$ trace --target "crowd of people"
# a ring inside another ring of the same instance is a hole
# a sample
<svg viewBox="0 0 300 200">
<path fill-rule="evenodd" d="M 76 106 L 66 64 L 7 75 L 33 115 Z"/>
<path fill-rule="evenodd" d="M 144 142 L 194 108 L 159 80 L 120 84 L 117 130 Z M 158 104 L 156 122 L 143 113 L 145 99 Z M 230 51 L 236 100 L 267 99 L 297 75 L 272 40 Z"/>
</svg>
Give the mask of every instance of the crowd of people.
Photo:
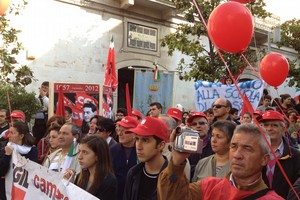
<svg viewBox="0 0 300 200">
<path fill-rule="evenodd" d="M 15 110 L 9 113 L 6 108 L 0 109 L 0 140 L 1 144 L 0 157 L 0 199 L 5 200 L 5 176 L 8 171 L 13 149 L 30 160 L 40 164 L 49 169 L 62 174 L 65 179 L 70 180 L 79 187 L 102 200 L 131 200 L 166 199 L 172 200 L 183 199 L 299 199 L 300 193 L 300 164 L 299 139 L 300 127 L 299 104 L 293 104 L 291 96 L 282 94 L 282 99 L 273 99 L 268 95 L 264 95 L 258 108 L 254 113 L 246 112 L 239 116 L 240 111 L 232 107 L 231 102 L 223 98 L 216 99 L 212 107 L 204 112 L 192 111 L 186 111 L 181 107 L 168 108 L 166 113 L 162 113 L 163 107 L 159 102 L 154 102 L 149 105 L 150 109 L 145 118 L 139 110 L 134 110 L 129 114 L 125 108 L 118 108 L 114 120 L 95 114 L 94 105 L 86 105 L 84 123 L 88 125 L 88 129 L 80 127 L 70 120 L 70 113 L 66 108 L 66 116 L 59 116 L 55 115 L 48 118 L 45 108 L 48 104 L 47 93 L 47 82 L 42 84 L 39 98 L 44 107 L 42 111 L 35 116 L 35 127 L 30 130 L 24 114 L 21 110 Z M 186 127 L 195 131 L 201 141 L 201 154 L 175 150 L 173 145 L 177 126 Z M 69 156 L 71 147 L 74 153 Z"/>
</svg>

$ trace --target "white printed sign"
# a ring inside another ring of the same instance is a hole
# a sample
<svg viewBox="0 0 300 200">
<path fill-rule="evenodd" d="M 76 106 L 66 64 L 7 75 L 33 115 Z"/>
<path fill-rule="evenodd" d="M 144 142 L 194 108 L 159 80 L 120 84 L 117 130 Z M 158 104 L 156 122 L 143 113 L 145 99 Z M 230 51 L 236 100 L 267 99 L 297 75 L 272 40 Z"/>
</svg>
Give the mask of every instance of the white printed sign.
<svg viewBox="0 0 300 200">
<path fill-rule="evenodd" d="M 212 107 L 215 100 L 219 98 L 224 98 L 228 100 L 232 103 L 232 107 L 236 108 L 241 111 L 243 103 L 243 100 L 234 84 L 230 85 L 223 85 L 223 84 L 204 81 L 197 81 L 194 86 L 195 88 L 196 105 L 197 111 L 202 112 Z M 261 97 L 262 97 L 264 87 L 264 83 L 260 80 L 254 80 L 238 83 L 238 87 L 239 87 L 241 91 L 243 96 L 246 94 L 254 110 L 257 108 Z"/>
</svg>

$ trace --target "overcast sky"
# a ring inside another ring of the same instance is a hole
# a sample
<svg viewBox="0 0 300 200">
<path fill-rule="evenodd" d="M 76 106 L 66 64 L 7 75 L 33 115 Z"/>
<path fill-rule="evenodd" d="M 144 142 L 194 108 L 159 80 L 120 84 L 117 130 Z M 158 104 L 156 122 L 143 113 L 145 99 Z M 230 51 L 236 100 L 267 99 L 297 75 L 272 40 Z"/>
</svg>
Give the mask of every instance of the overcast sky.
<svg viewBox="0 0 300 200">
<path fill-rule="evenodd" d="M 285 22 L 287 20 L 294 18 L 300 19 L 300 0 L 265 0 L 266 5 L 267 3 L 266 10 L 280 16 L 281 19 L 281 23 Z"/>
</svg>

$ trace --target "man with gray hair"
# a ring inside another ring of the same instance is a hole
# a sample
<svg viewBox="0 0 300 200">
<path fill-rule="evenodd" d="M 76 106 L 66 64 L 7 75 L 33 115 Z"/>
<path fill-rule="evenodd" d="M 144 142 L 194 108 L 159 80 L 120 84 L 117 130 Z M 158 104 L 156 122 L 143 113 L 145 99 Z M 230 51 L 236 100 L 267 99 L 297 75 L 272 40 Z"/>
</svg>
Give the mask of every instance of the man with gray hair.
<svg viewBox="0 0 300 200">
<path fill-rule="evenodd" d="M 270 137 L 271 141 L 271 146 L 285 173 L 289 179 L 292 185 L 300 176 L 300 152 L 296 149 L 292 147 L 288 144 L 288 139 L 284 136 L 285 132 L 285 125 L 283 116 L 279 112 L 271 110 L 267 110 L 262 116 L 261 123 L 262 121 L 263 126 Z M 263 178 L 266 184 L 278 194 L 284 198 L 286 198 L 290 187 L 278 165 L 272 153 L 270 159 L 267 166 L 263 168 Z"/>
<path fill-rule="evenodd" d="M 262 178 L 262 168 L 268 163 L 269 157 L 269 150 L 264 138 L 257 125 L 248 123 L 237 126 L 234 132 L 230 145 L 229 157 L 231 173 L 224 178 L 209 177 L 197 182 L 191 183 L 187 182 L 183 175 L 183 169 L 185 165 L 185 160 L 190 154 L 179 152 L 174 150 L 172 153 L 172 158 L 167 167 L 160 175 L 158 183 L 158 197 L 160 200 L 169 199 L 175 200 L 186 199 L 251 199 L 272 200 L 283 199 L 273 191 L 269 190 Z M 174 133 L 172 133 L 171 141 L 174 141 Z"/>
</svg>

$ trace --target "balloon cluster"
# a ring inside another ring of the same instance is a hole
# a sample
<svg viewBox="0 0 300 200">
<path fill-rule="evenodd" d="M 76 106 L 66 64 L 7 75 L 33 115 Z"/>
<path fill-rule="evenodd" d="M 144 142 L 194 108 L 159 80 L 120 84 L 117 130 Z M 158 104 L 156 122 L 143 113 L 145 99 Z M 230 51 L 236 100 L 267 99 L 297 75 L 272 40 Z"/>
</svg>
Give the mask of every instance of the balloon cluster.
<svg viewBox="0 0 300 200">
<path fill-rule="evenodd" d="M 0 16 L 2 16 L 6 11 L 9 5 L 10 1 L 11 0 L 0 0 Z"/>
<path fill-rule="evenodd" d="M 207 28 L 209 37 L 217 48 L 230 53 L 241 53 L 245 52 L 249 45 L 251 41 L 254 31 L 254 24 L 253 20 L 252 15 L 249 9 L 242 4 L 255 2 L 255 0 L 231 0 L 216 7 L 211 14 L 208 21 Z M 282 84 L 285 80 L 288 74 L 289 70 L 289 66 L 288 62 L 285 57 L 278 53 L 270 53 L 263 58 L 260 64 L 260 72 L 262 77 L 264 81 L 275 88 Z"/>
</svg>

